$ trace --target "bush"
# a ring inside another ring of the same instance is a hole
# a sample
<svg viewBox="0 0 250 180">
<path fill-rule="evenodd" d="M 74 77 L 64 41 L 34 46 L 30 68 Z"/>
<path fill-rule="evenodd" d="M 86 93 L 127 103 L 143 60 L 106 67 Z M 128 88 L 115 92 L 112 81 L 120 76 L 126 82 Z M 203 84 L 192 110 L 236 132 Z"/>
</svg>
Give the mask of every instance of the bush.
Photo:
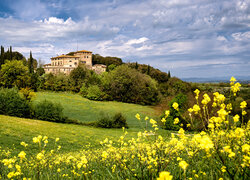
<svg viewBox="0 0 250 180">
<path fill-rule="evenodd" d="M 12 116 L 23 117 L 30 117 L 30 109 L 29 102 L 20 96 L 20 95 L 17 89 L 13 88 L 11 89 L 0 89 L 0 114 L 8 115 Z"/>
<path fill-rule="evenodd" d="M 35 105 L 34 110 L 34 114 L 35 118 L 39 119 L 40 120 L 50 121 L 57 122 L 65 122 L 67 119 L 68 118 L 63 115 L 63 109 L 61 105 L 59 104 L 55 104 L 49 101 L 45 100 Z"/>
<path fill-rule="evenodd" d="M 102 100 L 103 93 L 97 85 L 93 85 L 89 87 L 88 88 L 86 94 L 86 96 L 85 97 L 91 100 Z M 81 90 L 83 90 L 82 87 Z"/>
<path fill-rule="evenodd" d="M 108 116 L 107 115 L 102 117 L 99 121 L 96 122 L 96 126 L 98 127 L 107 128 L 121 128 L 123 127 L 128 128 L 127 121 L 126 123 L 126 118 L 121 114 L 123 113 L 118 113 L 116 114 L 112 117 L 112 118 Z"/>
</svg>

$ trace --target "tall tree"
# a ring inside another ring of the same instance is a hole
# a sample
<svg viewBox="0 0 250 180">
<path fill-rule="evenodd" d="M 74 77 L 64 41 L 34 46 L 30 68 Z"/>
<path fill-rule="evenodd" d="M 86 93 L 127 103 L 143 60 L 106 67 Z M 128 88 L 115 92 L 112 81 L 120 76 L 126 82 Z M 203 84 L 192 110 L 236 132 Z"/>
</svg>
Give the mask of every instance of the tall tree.
<svg viewBox="0 0 250 180">
<path fill-rule="evenodd" d="M 34 73 L 34 60 L 32 56 L 32 52 L 30 50 L 30 58 L 28 59 L 28 63 L 29 73 L 32 74 Z"/>
<path fill-rule="evenodd" d="M 0 70 L 1 68 L 1 67 L 4 63 L 4 48 L 5 47 L 1 46 L 1 50 L 0 61 Z"/>
<path fill-rule="evenodd" d="M 12 54 L 12 46 L 10 46 L 10 59 L 8 60 L 12 60 L 13 55 Z"/>
<path fill-rule="evenodd" d="M 148 64 L 147 69 L 147 75 L 150 75 L 150 66 Z"/>
<path fill-rule="evenodd" d="M 169 70 L 168 73 L 168 78 L 171 78 L 171 75 Z"/>
<path fill-rule="evenodd" d="M 138 63 L 136 61 L 135 68 L 136 69 L 138 69 Z"/>
</svg>

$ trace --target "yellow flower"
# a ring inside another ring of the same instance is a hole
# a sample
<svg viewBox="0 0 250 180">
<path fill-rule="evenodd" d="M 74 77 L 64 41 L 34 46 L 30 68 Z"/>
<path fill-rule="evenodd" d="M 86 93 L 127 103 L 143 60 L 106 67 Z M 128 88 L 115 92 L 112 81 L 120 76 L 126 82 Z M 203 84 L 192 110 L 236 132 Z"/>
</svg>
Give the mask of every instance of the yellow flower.
<svg viewBox="0 0 250 180">
<path fill-rule="evenodd" d="M 26 155 L 27 154 L 23 151 L 21 151 L 18 155 L 18 156 L 20 159 L 24 159 Z"/>
<path fill-rule="evenodd" d="M 145 118 L 145 122 L 146 121 L 149 119 L 147 115 Z"/>
<path fill-rule="evenodd" d="M 197 114 L 200 110 L 200 108 L 196 103 L 193 107 L 193 111 Z"/>
<path fill-rule="evenodd" d="M 177 104 L 179 103 L 174 102 L 172 106 L 175 110 L 178 110 L 179 105 Z"/>
<path fill-rule="evenodd" d="M 230 82 L 235 82 L 237 80 L 232 76 L 230 80 Z"/>
<path fill-rule="evenodd" d="M 222 172 L 226 172 L 226 166 L 222 166 L 221 170 Z"/>
<path fill-rule="evenodd" d="M 196 94 L 196 98 L 197 100 L 200 92 L 197 88 L 194 92 Z"/>
<path fill-rule="evenodd" d="M 240 103 L 240 108 L 242 108 L 242 109 L 246 107 L 247 105 L 246 101 L 244 101 Z"/>
<path fill-rule="evenodd" d="M 156 120 L 150 119 L 150 123 L 152 124 L 156 124 L 158 122 L 154 121 Z"/>
<path fill-rule="evenodd" d="M 246 111 L 242 111 L 242 114 L 243 116 L 247 114 L 247 112 Z"/>
<path fill-rule="evenodd" d="M 166 118 L 170 115 L 170 111 L 168 110 L 166 110 L 165 113 L 165 118 Z"/>
<path fill-rule="evenodd" d="M 178 124 L 179 122 L 179 118 L 175 118 L 174 120 L 174 124 Z"/>
<path fill-rule="evenodd" d="M 159 178 L 156 179 L 159 180 L 172 180 L 173 176 L 169 174 L 171 173 L 166 171 L 161 171 L 163 172 L 160 172 Z"/>
<path fill-rule="evenodd" d="M 36 157 L 39 161 L 40 160 L 44 158 L 44 154 L 42 153 L 38 153 Z"/>
<path fill-rule="evenodd" d="M 138 113 L 134 116 L 139 120 L 140 120 L 140 115 Z"/>
<path fill-rule="evenodd" d="M 33 138 L 33 143 L 39 143 L 41 141 L 36 137 Z"/>
<path fill-rule="evenodd" d="M 166 120 L 167 119 L 163 118 L 161 120 L 165 125 Z"/>
<path fill-rule="evenodd" d="M 202 104 L 206 105 L 207 104 L 211 101 L 210 96 L 209 98 L 208 94 L 204 94 L 203 97 L 205 99 L 202 100 Z"/>
<path fill-rule="evenodd" d="M 237 113 L 233 118 L 234 122 L 237 123 L 238 122 L 240 117 L 239 116 Z"/>
<path fill-rule="evenodd" d="M 26 147 L 28 146 L 29 145 L 24 142 L 21 142 L 20 144 L 25 147 Z"/>
<path fill-rule="evenodd" d="M 188 163 L 185 163 L 187 162 L 183 160 L 179 162 L 179 166 L 184 170 L 186 170 L 186 169 L 188 165 Z"/>
<path fill-rule="evenodd" d="M 187 124 L 187 127 L 190 127 L 191 125 L 192 124 Z"/>
<path fill-rule="evenodd" d="M 56 137 L 55 142 L 58 142 L 59 140 L 59 138 L 57 138 Z"/>
<path fill-rule="evenodd" d="M 245 144 L 243 145 L 242 146 L 242 152 L 249 152 L 250 150 L 250 145 L 246 144 Z"/>
</svg>

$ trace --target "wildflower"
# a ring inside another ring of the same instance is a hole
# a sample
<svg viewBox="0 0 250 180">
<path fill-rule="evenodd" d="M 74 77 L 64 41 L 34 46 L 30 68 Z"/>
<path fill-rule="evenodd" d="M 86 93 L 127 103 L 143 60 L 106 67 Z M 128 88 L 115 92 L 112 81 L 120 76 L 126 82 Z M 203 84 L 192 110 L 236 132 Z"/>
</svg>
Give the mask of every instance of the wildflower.
<svg viewBox="0 0 250 180">
<path fill-rule="evenodd" d="M 244 101 L 240 103 L 240 108 L 242 109 L 246 107 L 247 105 L 246 101 Z"/>
<path fill-rule="evenodd" d="M 145 118 L 145 122 L 146 121 L 149 119 L 147 115 Z"/>
<path fill-rule="evenodd" d="M 248 113 L 246 111 L 242 111 L 242 115 L 244 116 Z"/>
<path fill-rule="evenodd" d="M 230 80 L 230 82 L 235 82 L 237 80 L 232 76 Z"/>
<path fill-rule="evenodd" d="M 207 104 L 211 101 L 210 96 L 209 98 L 208 94 L 204 94 L 203 97 L 205 99 L 202 100 L 202 104 L 206 105 Z"/>
<path fill-rule="evenodd" d="M 226 172 L 226 166 L 222 166 L 221 169 L 222 172 Z"/>
<path fill-rule="evenodd" d="M 234 122 L 237 123 L 238 122 L 240 117 L 239 116 L 237 113 L 233 118 Z"/>
<path fill-rule="evenodd" d="M 174 120 L 174 124 L 178 124 L 179 122 L 179 118 L 175 118 Z"/>
<path fill-rule="evenodd" d="M 242 146 L 242 152 L 249 152 L 250 150 L 250 145 L 246 144 L 245 144 L 243 145 Z"/>
<path fill-rule="evenodd" d="M 39 161 L 40 160 L 44 158 L 44 154 L 42 153 L 38 153 L 36 157 Z"/>
<path fill-rule="evenodd" d="M 185 171 L 188 165 L 188 163 L 185 163 L 187 162 L 183 160 L 179 162 L 179 166 Z"/>
<path fill-rule="evenodd" d="M 55 142 L 58 142 L 59 140 L 59 138 L 57 138 L 56 137 Z"/>
<path fill-rule="evenodd" d="M 36 137 L 33 138 L 33 143 L 39 143 L 41 141 Z"/>
<path fill-rule="evenodd" d="M 187 127 L 190 127 L 191 125 L 192 124 L 187 124 Z"/>
<path fill-rule="evenodd" d="M 140 115 L 138 113 L 134 116 L 139 120 L 141 120 L 140 117 Z"/>
<path fill-rule="evenodd" d="M 179 105 L 177 104 L 179 103 L 174 102 L 172 105 L 172 107 L 176 110 L 178 110 Z"/>
<path fill-rule="evenodd" d="M 195 98 L 198 100 L 199 95 L 200 91 L 197 89 L 193 92 L 197 95 L 196 96 Z"/>
<path fill-rule="evenodd" d="M 165 118 L 166 118 L 170 115 L 170 111 L 168 110 L 166 110 L 165 113 Z"/>
<path fill-rule="evenodd" d="M 27 154 L 23 151 L 21 151 L 18 155 L 18 156 L 20 159 L 24 159 L 26 155 Z"/>
<path fill-rule="evenodd" d="M 150 123 L 152 124 L 156 124 L 158 122 L 154 121 L 156 120 L 150 119 Z"/>
<path fill-rule="evenodd" d="M 169 174 L 171 173 L 166 171 L 161 171 L 163 172 L 160 172 L 159 178 L 156 179 L 159 180 L 172 180 L 173 176 Z"/>
<path fill-rule="evenodd" d="M 13 172 L 9 172 L 11 173 L 8 173 L 7 177 L 10 179 L 15 176 L 15 173 Z"/>
<path fill-rule="evenodd" d="M 192 110 L 194 109 L 190 108 L 187 110 L 191 113 L 194 111 Z"/>
<path fill-rule="evenodd" d="M 161 119 L 162 123 L 164 123 L 165 125 L 166 120 L 167 119 L 163 118 Z"/>
<path fill-rule="evenodd" d="M 200 111 L 200 107 L 196 104 L 193 106 L 193 110 L 195 113 L 196 114 Z"/>
<path fill-rule="evenodd" d="M 24 142 L 21 142 L 20 144 L 25 147 L 26 147 L 28 146 L 29 145 Z"/>
</svg>

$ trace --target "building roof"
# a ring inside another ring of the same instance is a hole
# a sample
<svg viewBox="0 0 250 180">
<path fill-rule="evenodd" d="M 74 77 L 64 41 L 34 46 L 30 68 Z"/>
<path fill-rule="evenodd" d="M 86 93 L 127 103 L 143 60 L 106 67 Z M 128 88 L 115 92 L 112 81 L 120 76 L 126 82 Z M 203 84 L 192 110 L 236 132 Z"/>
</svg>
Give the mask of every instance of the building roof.
<svg viewBox="0 0 250 180">
<path fill-rule="evenodd" d="M 78 58 L 78 56 L 74 56 L 66 55 L 59 55 L 61 56 L 53 57 L 50 59 L 59 58 Z"/>
<path fill-rule="evenodd" d="M 93 53 L 90 51 L 85 50 L 82 50 L 78 51 L 75 53 L 80 52 L 86 52 Z"/>
</svg>

